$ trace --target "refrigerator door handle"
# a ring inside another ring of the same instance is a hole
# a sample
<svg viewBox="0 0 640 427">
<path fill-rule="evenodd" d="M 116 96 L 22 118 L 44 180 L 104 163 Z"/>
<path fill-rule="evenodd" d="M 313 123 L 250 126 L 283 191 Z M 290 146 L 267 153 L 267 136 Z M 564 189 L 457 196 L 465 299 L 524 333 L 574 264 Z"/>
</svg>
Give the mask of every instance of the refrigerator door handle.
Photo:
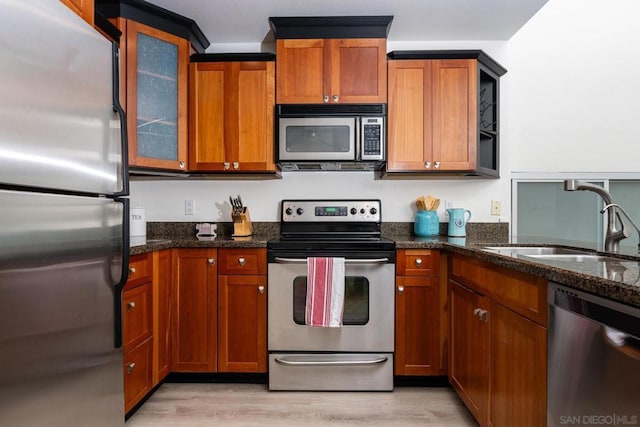
<svg viewBox="0 0 640 427">
<path fill-rule="evenodd" d="M 118 115 L 120 119 L 121 147 L 121 168 L 122 190 L 114 194 L 116 196 L 124 196 L 129 195 L 128 164 L 128 147 L 126 114 L 120 102 L 119 95 L 119 78 L 120 72 L 119 61 L 120 53 L 118 45 L 116 42 L 112 42 L 112 81 L 113 79 L 112 89 L 113 109 Z"/>
<path fill-rule="evenodd" d="M 113 287 L 114 297 L 114 348 L 122 348 L 122 290 L 128 279 L 129 267 L 129 208 L 129 199 L 125 198 L 117 198 L 113 201 L 117 203 L 122 203 L 123 207 L 123 215 L 122 230 L 123 234 L 122 239 L 123 244 L 122 259 L 122 267 L 120 279 Z"/>
</svg>

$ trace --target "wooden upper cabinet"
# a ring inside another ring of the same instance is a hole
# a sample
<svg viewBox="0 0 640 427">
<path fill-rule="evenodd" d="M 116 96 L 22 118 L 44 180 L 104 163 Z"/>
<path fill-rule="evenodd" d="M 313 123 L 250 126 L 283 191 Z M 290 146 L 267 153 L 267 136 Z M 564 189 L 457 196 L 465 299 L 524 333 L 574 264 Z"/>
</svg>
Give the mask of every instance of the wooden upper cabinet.
<svg viewBox="0 0 640 427">
<path fill-rule="evenodd" d="M 187 72 L 189 49 L 188 40 L 131 20 L 119 19 L 120 29 L 126 35 L 124 46 L 120 47 L 125 53 L 126 58 L 123 62 L 125 80 L 120 85 L 126 85 L 126 102 L 124 103 L 127 116 L 129 155 L 129 164 L 133 166 L 174 170 L 186 170 L 187 162 Z"/>
<path fill-rule="evenodd" d="M 477 125 L 477 60 L 391 60 L 389 64 L 389 107 L 388 171 L 440 172 L 449 171 L 472 171 L 476 169 Z"/>
<path fill-rule="evenodd" d="M 73 11 L 92 26 L 94 25 L 94 0 L 62 0 L 60 1 Z"/>
<path fill-rule="evenodd" d="M 276 40 L 277 64 L 277 104 L 363 103 L 386 103 L 387 99 L 386 38 L 358 38 L 356 39 L 280 39 Z"/>
<path fill-rule="evenodd" d="M 194 62 L 190 64 L 190 115 L 189 170 L 196 171 L 261 172 L 275 172 L 273 118 L 275 95 L 275 66 L 273 61 L 234 61 L 230 62 Z"/>
</svg>

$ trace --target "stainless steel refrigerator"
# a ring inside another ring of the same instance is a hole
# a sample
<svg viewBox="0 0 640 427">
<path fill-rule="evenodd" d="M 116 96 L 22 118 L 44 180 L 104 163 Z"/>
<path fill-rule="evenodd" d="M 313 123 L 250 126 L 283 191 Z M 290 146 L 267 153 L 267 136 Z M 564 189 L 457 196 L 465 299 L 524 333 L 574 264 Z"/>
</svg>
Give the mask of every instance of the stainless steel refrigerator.
<svg viewBox="0 0 640 427">
<path fill-rule="evenodd" d="M 117 102 L 118 48 L 57 0 L 0 0 L 0 199 L 0 426 L 124 426 L 123 370 L 120 323 L 121 290 L 128 264 L 128 225 L 127 185 L 124 115 Z"/>
</svg>

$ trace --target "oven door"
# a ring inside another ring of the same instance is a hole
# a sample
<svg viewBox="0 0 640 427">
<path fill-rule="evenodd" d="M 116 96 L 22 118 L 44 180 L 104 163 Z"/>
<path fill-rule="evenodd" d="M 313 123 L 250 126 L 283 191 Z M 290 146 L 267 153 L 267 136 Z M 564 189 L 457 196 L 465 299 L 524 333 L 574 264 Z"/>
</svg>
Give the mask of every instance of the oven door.
<svg viewBox="0 0 640 427">
<path fill-rule="evenodd" d="M 279 161 L 354 161 L 356 157 L 356 134 L 358 130 L 356 117 L 299 117 L 293 118 L 278 118 Z"/>
<path fill-rule="evenodd" d="M 394 284 L 395 266 L 386 259 L 346 259 L 345 264 L 345 295 L 343 321 L 343 326 L 338 328 L 318 327 L 310 327 L 305 324 L 307 265 L 305 257 L 301 259 L 277 258 L 268 265 L 268 345 L 269 351 L 328 352 L 394 352 Z"/>
</svg>

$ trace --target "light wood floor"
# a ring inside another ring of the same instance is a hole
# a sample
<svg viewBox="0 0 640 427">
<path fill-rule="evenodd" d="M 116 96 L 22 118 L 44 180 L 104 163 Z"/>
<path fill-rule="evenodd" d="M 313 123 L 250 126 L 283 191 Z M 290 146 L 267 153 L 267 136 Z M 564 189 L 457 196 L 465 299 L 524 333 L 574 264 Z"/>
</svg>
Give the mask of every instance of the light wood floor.
<svg viewBox="0 0 640 427">
<path fill-rule="evenodd" d="M 268 392 L 266 385 L 254 384 L 200 384 L 166 383 L 126 422 L 126 427 L 161 426 L 181 427 L 222 426 L 261 426 L 270 425 L 274 427 L 295 426 L 360 426 L 478 426 L 451 388 L 440 387 L 397 387 L 391 392 Z"/>
</svg>

